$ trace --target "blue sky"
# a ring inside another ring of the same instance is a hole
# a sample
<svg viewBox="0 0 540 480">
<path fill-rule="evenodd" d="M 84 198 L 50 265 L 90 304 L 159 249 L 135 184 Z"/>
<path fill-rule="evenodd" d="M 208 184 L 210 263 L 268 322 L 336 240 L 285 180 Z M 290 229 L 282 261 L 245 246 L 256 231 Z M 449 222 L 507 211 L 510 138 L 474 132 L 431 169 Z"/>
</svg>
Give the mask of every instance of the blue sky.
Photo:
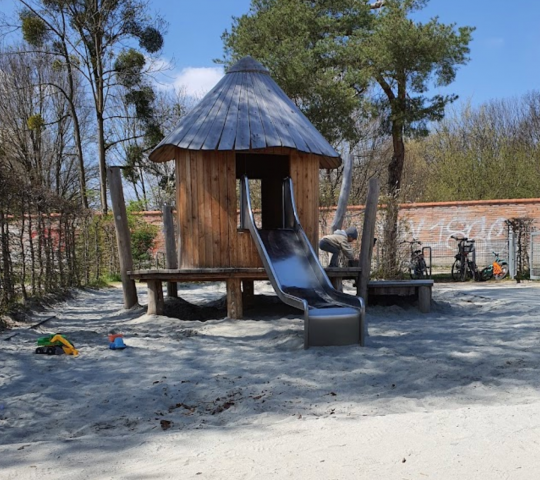
<svg viewBox="0 0 540 480">
<path fill-rule="evenodd" d="M 437 16 L 442 23 L 455 23 L 459 26 L 476 26 L 471 47 L 471 61 L 459 69 L 455 82 L 443 92 L 457 93 L 462 101 L 469 101 L 475 105 L 494 99 L 516 97 L 535 89 L 540 89 L 540 2 L 536 0 L 522 0 L 516 3 L 505 0 L 431 0 L 419 14 L 419 18 L 426 19 Z M 239 16 L 249 11 L 250 0 L 182 0 L 173 2 L 169 0 L 152 0 L 152 5 L 165 16 L 170 23 L 169 32 L 166 38 L 165 57 L 175 56 L 177 72 L 190 67 L 209 69 L 216 68 L 211 60 L 222 56 L 222 43 L 220 37 L 225 29 L 230 28 L 232 16 Z M 207 78 L 214 80 L 211 69 Z M 184 78 L 189 77 L 189 70 L 184 72 Z M 204 77 L 205 70 L 199 70 L 200 76 Z"/>
<path fill-rule="evenodd" d="M 437 15 L 442 23 L 455 23 L 459 26 L 475 26 L 469 64 L 460 67 L 455 82 L 443 92 L 458 93 L 461 101 L 470 101 L 474 106 L 489 100 L 520 96 L 531 90 L 540 89 L 540 2 L 536 0 L 522 0 L 516 3 L 505 0 L 431 0 L 426 8 L 417 15 L 423 20 Z M 232 25 L 231 18 L 248 12 L 251 0 L 150 0 L 150 6 L 169 22 L 163 55 L 164 62 L 172 62 L 174 70 L 169 72 L 167 81 L 184 85 L 188 93 L 201 94 L 213 86 L 222 74 L 221 67 L 214 65 L 213 59 L 222 57 L 221 33 Z M 0 0 L 0 9 L 9 11 L 14 0 Z"/>
</svg>

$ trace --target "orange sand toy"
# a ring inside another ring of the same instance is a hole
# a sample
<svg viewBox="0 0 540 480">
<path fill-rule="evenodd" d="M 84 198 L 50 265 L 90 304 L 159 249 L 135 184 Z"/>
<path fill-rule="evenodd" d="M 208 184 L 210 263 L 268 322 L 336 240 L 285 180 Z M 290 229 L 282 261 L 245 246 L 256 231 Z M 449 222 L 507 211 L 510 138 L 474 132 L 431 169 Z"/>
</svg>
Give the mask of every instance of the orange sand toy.
<svg viewBox="0 0 540 480">
<path fill-rule="evenodd" d="M 109 341 L 113 343 L 116 338 L 123 338 L 123 334 L 119 333 L 115 333 L 113 334 L 109 334 L 108 337 Z"/>
</svg>

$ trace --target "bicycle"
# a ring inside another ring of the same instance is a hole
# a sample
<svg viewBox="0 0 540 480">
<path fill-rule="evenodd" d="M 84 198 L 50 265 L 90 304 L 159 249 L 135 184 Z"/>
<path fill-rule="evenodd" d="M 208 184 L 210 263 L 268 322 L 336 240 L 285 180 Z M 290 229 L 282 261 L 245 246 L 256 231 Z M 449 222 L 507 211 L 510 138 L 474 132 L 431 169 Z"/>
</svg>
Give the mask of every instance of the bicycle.
<svg viewBox="0 0 540 480">
<path fill-rule="evenodd" d="M 479 275 L 478 268 L 473 258 L 469 258 L 469 254 L 474 254 L 475 241 L 465 237 L 459 238 L 452 236 L 450 237 L 458 242 L 458 254 L 455 255 L 455 260 L 452 266 L 452 279 L 455 281 L 464 281 L 472 279 L 478 279 Z"/>
<path fill-rule="evenodd" d="M 410 245 L 410 259 L 408 267 L 411 280 L 412 279 L 422 279 L 429 278 L 428 268 L 423 254 L 422 249 L 415 249 L 415 245 L 421 246 L 423 244 L 418 240 L 413 238 L 412 241 L 402 241 L 401 244 L 405 244 L 406 243 Z"/>
<path fill-rule="evenodd" d="M 495 280 L 502 280 L 508 275 L 509 269 L 508 263 L 504 260 L 500 259 L 499 253 L 493 251 L 492 253 L 495 257 L 494 262 L 480 271 L 479 278 L 480 281 L 486 281 L 495 278 Z"/>
</svg>

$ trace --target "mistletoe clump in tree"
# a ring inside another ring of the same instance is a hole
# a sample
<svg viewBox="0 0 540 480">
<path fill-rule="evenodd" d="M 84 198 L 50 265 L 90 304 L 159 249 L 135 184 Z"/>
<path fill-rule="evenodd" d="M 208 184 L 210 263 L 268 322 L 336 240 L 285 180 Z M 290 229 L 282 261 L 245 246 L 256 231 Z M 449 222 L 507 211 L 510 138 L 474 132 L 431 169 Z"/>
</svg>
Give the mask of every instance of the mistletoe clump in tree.
<svg viewBox="0 0 540 480">
<path fill-rule="evenodd" d="M 95 114 L 97 134 L 97 149 L 100 179 L 100 195 L 102 211 L 107 212 L 106 169 L 106 150 L 116 141 L 108 137 L 112 129 L 106 128 L 108 102 L 112 102 L 115 96 L 111 94 L 118 85 L 118 78 L 128 83 L 135 81 L 137 76 L 143 73 L 145 61 L 143 54 L 133 55 L 129 47 L 126 55 L 126 44 L 136 43 L 139 49 L 149 54 L 157 54 L 162 48 L 165 22 L 148 14 L 148 1 L 141 0 L 18 0 L 22 6 L 20 17 L 24 37 L 26 41 L 37 48 L 42 49 L 59 59 L 69 72 L 77 71 L 85 78 L 90 88 Z"/>
</svg>

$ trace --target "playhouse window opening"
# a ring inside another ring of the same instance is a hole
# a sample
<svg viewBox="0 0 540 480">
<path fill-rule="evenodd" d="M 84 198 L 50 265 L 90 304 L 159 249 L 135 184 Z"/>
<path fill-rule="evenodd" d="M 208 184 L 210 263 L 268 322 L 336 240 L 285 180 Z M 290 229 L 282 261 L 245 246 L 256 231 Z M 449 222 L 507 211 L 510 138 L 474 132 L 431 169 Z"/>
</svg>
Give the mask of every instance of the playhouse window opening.
<svg viewBox="0 0 540 480">
<path fill-rule="evenodd" d="M 236 157 L 237 199 L 237 211 L 240 212 L 242 190 L 240 186 L 240 180 L 244 175 L 248 178 L 251 196 L 250 198 L 256 226 L 260 229 L 277 229 L 283 227 L 283 209 L 282 188 L 283 180 L 290 175 L 290 159 L 288 155 L 278 155 L 263 153 L 238 153 Z M 242 229 L 240 215 L 239 213 L 237 225 Z"/>
</svg>

